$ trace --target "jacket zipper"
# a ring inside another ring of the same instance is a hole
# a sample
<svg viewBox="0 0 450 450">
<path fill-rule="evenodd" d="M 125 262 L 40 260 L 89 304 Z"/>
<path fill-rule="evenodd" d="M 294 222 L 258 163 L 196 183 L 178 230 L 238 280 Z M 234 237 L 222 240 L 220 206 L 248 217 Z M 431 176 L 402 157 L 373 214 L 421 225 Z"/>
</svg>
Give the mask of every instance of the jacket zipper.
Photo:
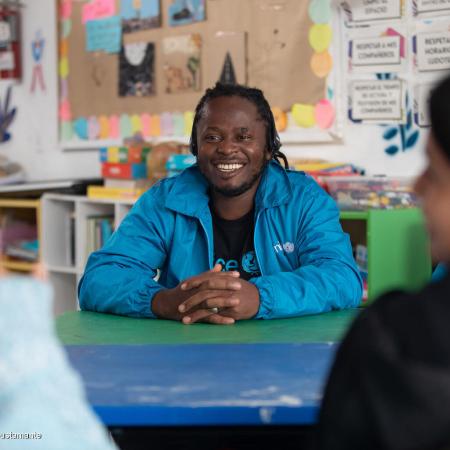
<svg viewBox="0 0 450 450">
<path fill-rule="evenodd" d="M 265 275 L 263 273 L 262 267 L 260 263 L 260 259 L 258 255 L 256 243 L 257 224 L 262 211 L 259 211 L 257 214 L 254 226 L 254 243 L 253 241 L 254 246 L 255 254 L 257 260 L 261 275 L 261 276 Z"/>
</svg>

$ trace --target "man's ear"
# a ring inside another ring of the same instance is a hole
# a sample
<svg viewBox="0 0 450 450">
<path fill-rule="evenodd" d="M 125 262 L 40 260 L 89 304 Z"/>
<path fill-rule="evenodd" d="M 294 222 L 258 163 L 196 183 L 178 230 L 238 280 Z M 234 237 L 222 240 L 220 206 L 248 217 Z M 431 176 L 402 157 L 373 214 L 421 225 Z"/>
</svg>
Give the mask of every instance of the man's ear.
<svg viewBox="0 0 450 450">
<path fill-rule="evenodd" d="M 265 156 L 266 161 L 270 161 L 268 160 L 272 159 L 272 154 L 269 148 L 267 148 L 266 147 Z"/>
</svg>

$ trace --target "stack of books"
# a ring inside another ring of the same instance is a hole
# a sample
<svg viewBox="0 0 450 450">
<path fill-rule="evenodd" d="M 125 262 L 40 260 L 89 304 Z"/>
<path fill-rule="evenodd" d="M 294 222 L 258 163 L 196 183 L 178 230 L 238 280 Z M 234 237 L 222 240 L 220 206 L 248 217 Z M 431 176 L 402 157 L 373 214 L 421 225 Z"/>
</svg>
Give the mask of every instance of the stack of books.
<svg viewBox="0 0 450 450">
<path fill-rule="evenodd" d="M 93 198 L 122 199 L 134 199 L 138 197 L 150 187 L 152 181 L 147 178 L 147 156 L 151 150 L 150 146 L 136 145 L 120 147 L 105 147 L 100 149 L 101 172 L 104 179 L 104 186 L 89 186 L 87 192 L 88 197 Z"/>
</svg>

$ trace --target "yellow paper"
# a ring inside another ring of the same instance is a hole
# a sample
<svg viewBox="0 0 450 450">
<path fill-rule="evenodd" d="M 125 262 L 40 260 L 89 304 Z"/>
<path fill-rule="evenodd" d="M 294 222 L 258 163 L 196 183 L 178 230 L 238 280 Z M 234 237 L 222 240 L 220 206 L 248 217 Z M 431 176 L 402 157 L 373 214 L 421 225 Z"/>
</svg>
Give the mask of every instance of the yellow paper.
<svg viewBox="0 0 450 450">
<path fill-rule="evenodd" d="M 315 24 L 310 28 L 309 35 L 309 42 L 314 51 L 318 52 L 322 52 L 328 49 L 330 45 L 332 38 L 332 31 L 331 27 L 327 24 Z"/>
<path fill-rule="evenodd" d="M 131 123 L 132 135 L 133 135 L 141 131 L 142 128 L 141 119 L 139 115 L 132 115 L 131 118 Z"/>
<path fill-rule="evenodd" d="M 68 60 L 67 58 L 63 58 L 60 60 L 59 67 L 59 71 L 60 77 L 64 79 L 67 78 L 69 71 L 69 67 Z"/>
<path fill-rule="evenodd" d="M 320 53 L 314 53 L 311 59 L 311 68 L 313 72 L 317 77 L 321 78 L 325 78 L 329 74 L 331 70 L 333 65 L 333 61 L 329 51 L 325 51 Z"/>
<path fill-rule="evenodd" d="M 157 137 L 161 135 L 161 125 L 160 116 L 156 114 L 152 115 L 151 114 L 150 129 L 150 134 L 151 136 L 155 136 Z"/>
<path fill-rule="evenodd" d="M 100 133 L 100 139 L 108 139 L 109 137 L 110 130 L 109 129 L 109 121 L 108 117 L 104 116 L 100 116 L 98 120 L 99 121 Z"/>
<path fill-rule="evenodd" d="M 292 108 L 291 113 L 294 120 L 297 125 L 304 128 L 309 128 L 314 126 L 315 124 L 314 107 L 311 105 L 295 103 Z"/>
<path fill-rule="evenodd" d="M 109 147 L 107 151 L 107 161 L 111 163 L 118 163 L 119 161 L 119 148 L 117 147 Z"/>
<path fill-rule="evenodd" d="M 191 135 L 194 117 L 194 113 L 191 111 L 186 111 L 184 114 L 184 135 L 189 136 Z"/>
</svg>

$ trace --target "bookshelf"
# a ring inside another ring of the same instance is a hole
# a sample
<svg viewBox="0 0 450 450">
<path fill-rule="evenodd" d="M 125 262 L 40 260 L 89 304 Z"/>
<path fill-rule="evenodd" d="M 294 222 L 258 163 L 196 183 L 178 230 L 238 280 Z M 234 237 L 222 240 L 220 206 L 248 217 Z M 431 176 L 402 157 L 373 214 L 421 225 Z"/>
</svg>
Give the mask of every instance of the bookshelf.
<svg viewBox="0 0 450 450">
<path fill-rule="evenodd" d="M 84 196 L 65 195 L 48 193 L 41 198 L 42 206 L 42 258 L 49 273 L 49 280 L 53 286 L 55 294 L 55 311 L 57 315 L 69 310 L 74 310 L 78 309 L 77 294 L 77 285 L 83 273 L 88 256 L 88 241 L 89 237 L 88 220 L 94 217 L 112 217 L 115 229 L 117 227 L 135 202 L 131 199 L 117 200 L 91 199 Z"/>
<path fill-rule="evenodd" d="M 2 239 L 4 238 L 9 226 L 14 227 L 14 223 L 7 224 L 6 220 L 17 221 L 28 224 L 32 227 L 36 229 L 36 236 L 40 242 L 41 232 L 41 207 L 40 200 L 30 199 L 16 199 L 0 198 L 0 214 Z M 32 270 L 34 263 L 10 257 L 4 253 L 4 247 L 2 243 L 0 255 L 0 265 L 4 268 L 10 271 L 26 273 Z M 40 258 L 40 249 L 38 255 L 38 261 Z"/>
<path fill-rule="evenodd" d="M 420 209 L 345 211 L 341 212 L 341 223 L 344 229 L 350 236 L 353 245 L 360 244 L 367 247 L 368 259 L 368 303 L 387 290 L 394 288 L 418 288 L 429 279 L 431 272 L 431 263 L 426 233 Z M 112 217 L 116 228 L 134 204 L 132 199 L 122 200 L 91 199 L 84 196 L 65 195 L 48 193 L 41 198 L 42 220 L 42 258 L 48 269 L 50 279 L 55 291 L 55 309 L 57 314 L 78 308 L 77 295 L 77 285 L 83 273 L 87 257 L 88 219 L 92 217 Z M 70 255 L 72 246 L 74 254 Z"/>
</svg>

